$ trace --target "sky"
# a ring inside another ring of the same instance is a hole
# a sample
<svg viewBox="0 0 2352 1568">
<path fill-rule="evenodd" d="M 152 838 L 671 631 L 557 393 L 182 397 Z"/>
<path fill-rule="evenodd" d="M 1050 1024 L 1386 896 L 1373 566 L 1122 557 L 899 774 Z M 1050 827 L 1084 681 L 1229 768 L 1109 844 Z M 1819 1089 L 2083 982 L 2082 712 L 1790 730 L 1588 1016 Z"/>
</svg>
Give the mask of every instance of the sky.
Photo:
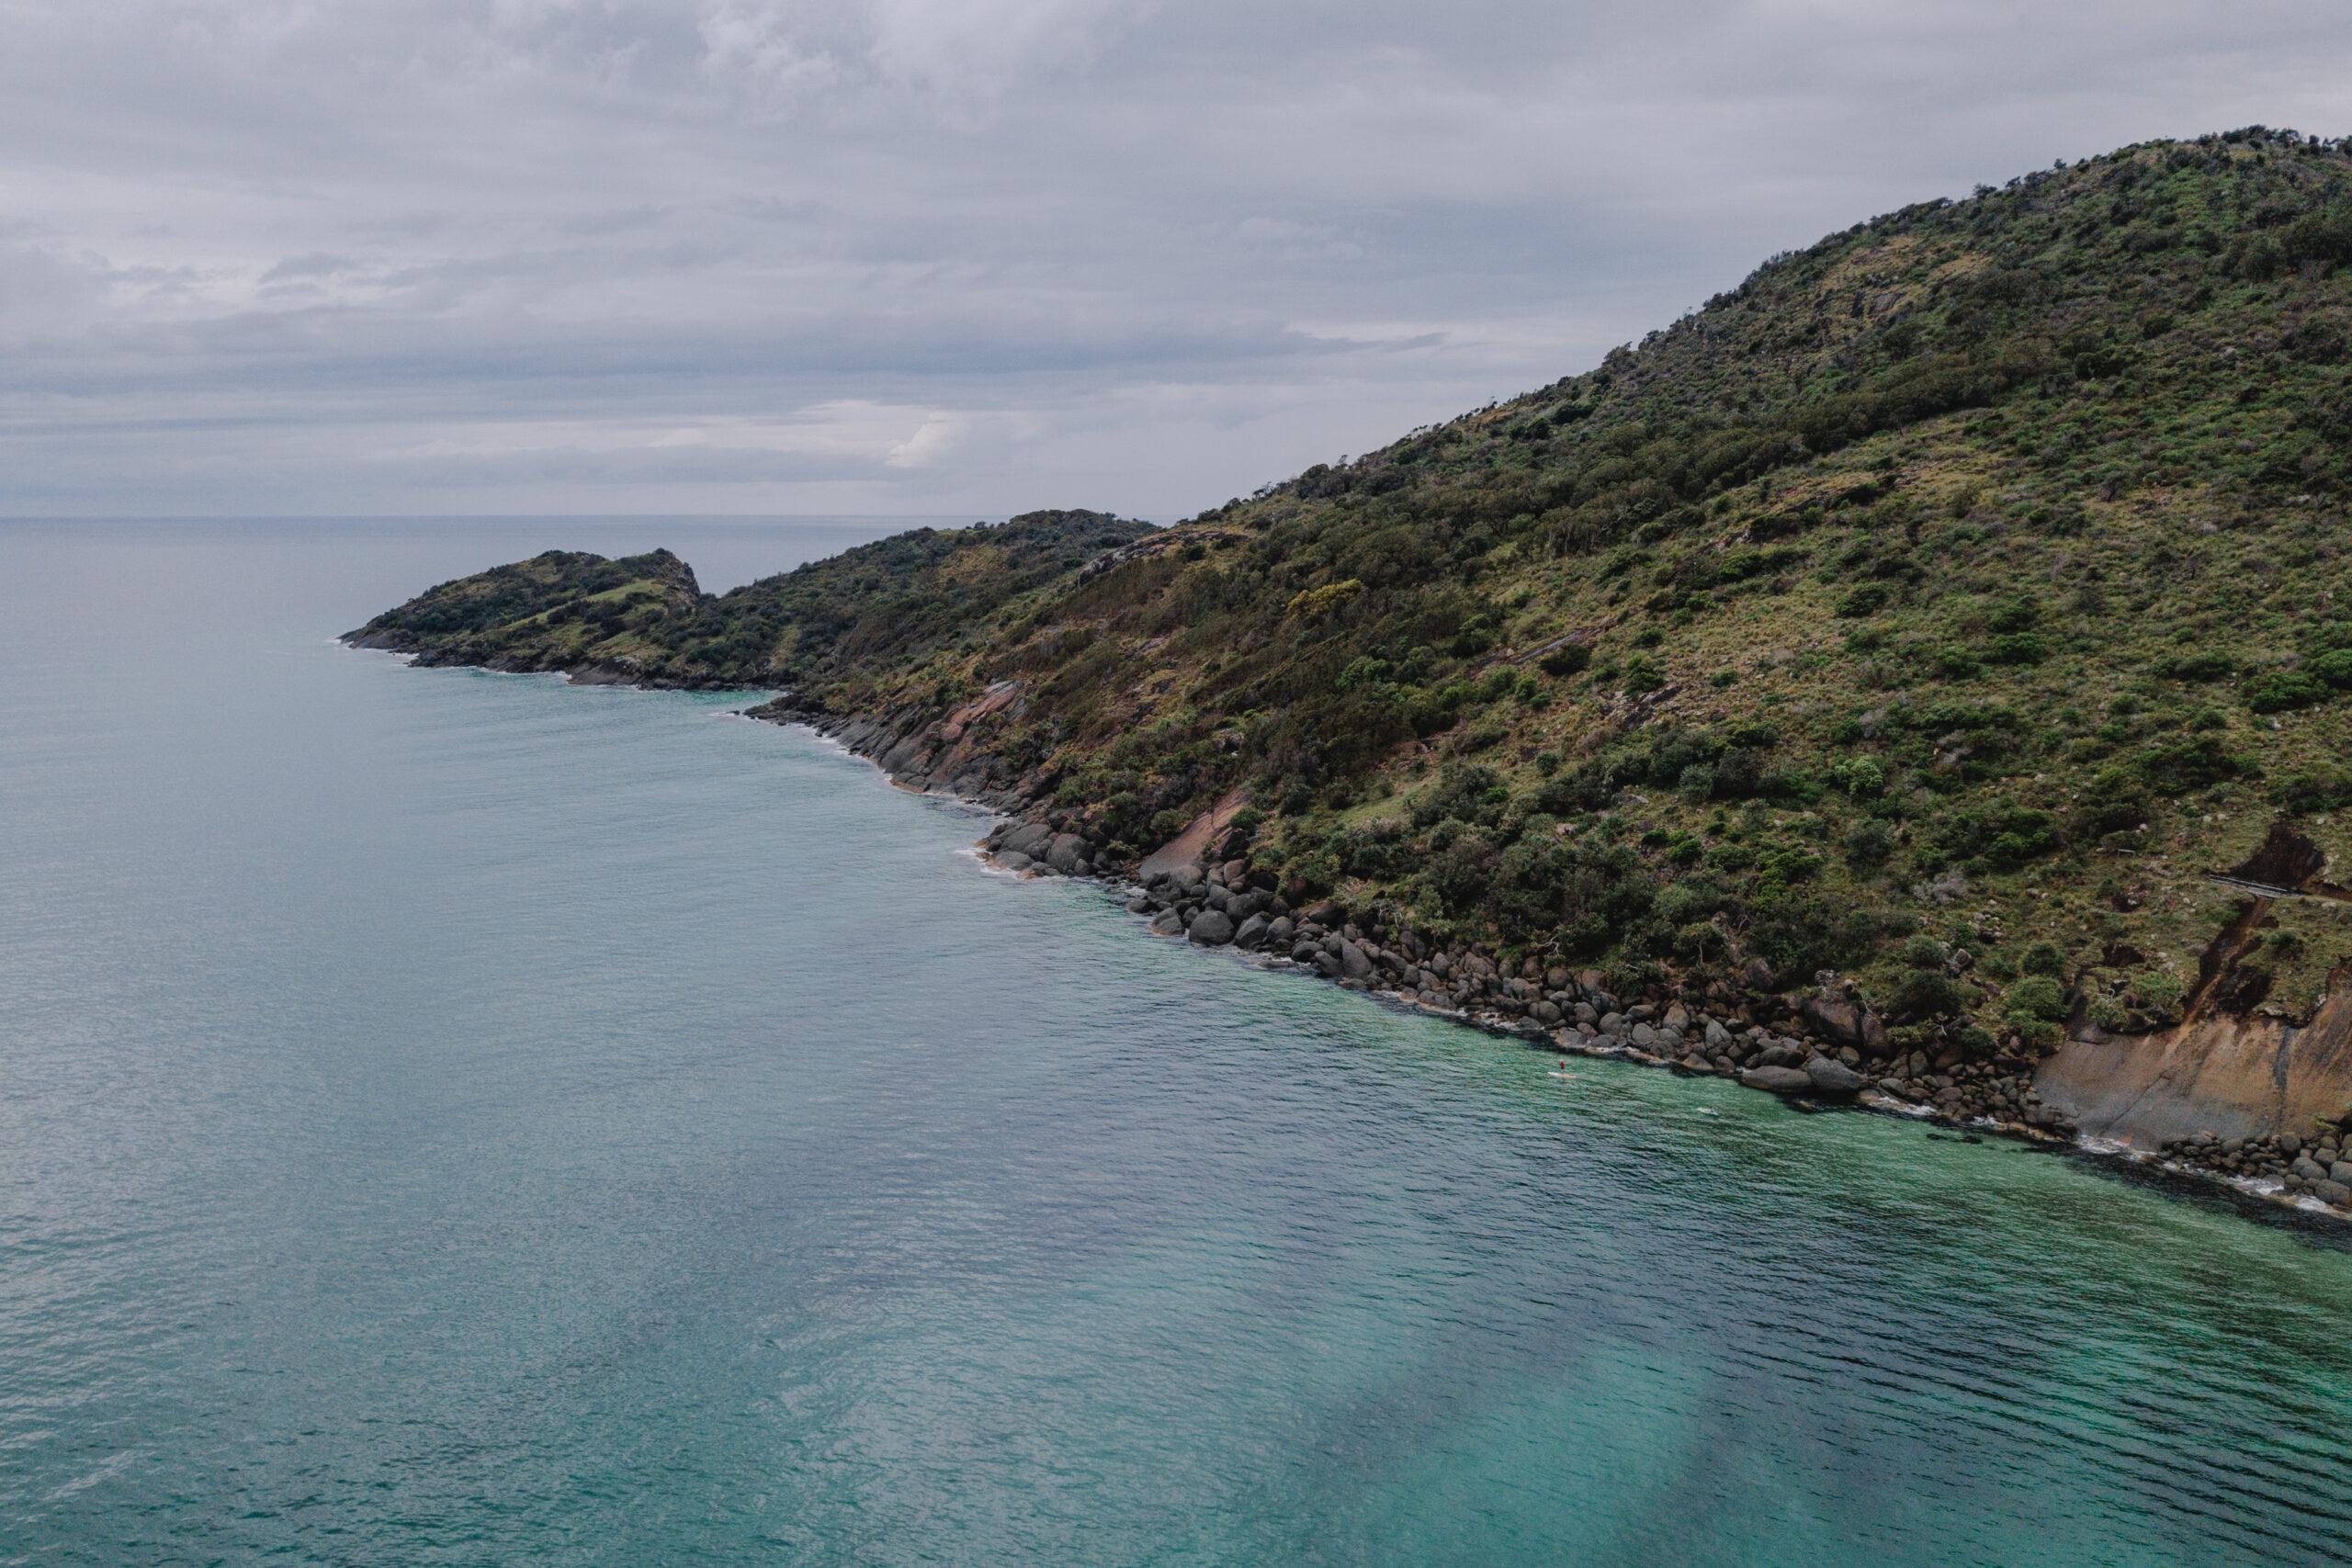
<svg viewBox="0 0 2352 1568">
<path fill-rule="evenodd" d="M 1760 260 L 1875 213 L 2142 140 L 2262 123 L 2338 136 L 2352 127 L 2352 7 L 2338 0 L 0 0 L 0 515 L 145 516 L 706 513 L 1001 516 L 1036 506 L 1090 506 L 1167 521 L 1575 371 L 1734 285 Z"/>
</svg>

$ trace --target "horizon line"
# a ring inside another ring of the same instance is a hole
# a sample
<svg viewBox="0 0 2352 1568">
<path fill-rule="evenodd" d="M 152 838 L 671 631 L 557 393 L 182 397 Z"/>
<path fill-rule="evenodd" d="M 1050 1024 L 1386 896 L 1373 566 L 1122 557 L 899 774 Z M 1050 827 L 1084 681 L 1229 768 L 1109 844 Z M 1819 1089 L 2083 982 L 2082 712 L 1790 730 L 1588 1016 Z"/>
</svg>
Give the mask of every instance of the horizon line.
<svg viewBox="0 0 2352 1568">
<path fill-rule="evenodd" d="M 409 523 L 583 522 L 621 523 L 656 520 L 708 523 L 792 521 L 855 523 L 865 522 L 935 523 L 952 519 L 959 525 L 1000 523 L 1037 511 L 1096 510 L 1077 508 L 1030 508 L 1023 512 L 977 515 L 965 512 L 915 513 L 736 513 L 648 512 L 571 513 L 564 512 L 321 513 L 288 513 L 28 514 L 0 513 L 0 524 L 107 524 L 292 523 L 334 524 L 397 522 Z M 1105 511 L 1107 514 L 1167 527 L 1168 520 L 1148 515 Z"/>
</svg>

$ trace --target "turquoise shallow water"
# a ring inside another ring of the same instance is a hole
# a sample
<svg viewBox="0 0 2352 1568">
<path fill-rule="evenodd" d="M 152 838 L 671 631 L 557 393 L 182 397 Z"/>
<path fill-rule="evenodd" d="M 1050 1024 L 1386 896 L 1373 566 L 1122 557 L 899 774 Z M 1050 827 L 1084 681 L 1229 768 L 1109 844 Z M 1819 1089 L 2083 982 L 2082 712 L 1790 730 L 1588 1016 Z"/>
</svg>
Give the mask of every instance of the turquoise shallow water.
<svg viewBox="0 0 2352 1568">
<path fill-rule="evenodd" d="M 1290 976 L 1149 939 L 1099 890 L 996 877 L 967 856 L 978 818 L 899 795 L 808 735 L 729 718 L 729 701 L 403 667 L 326 639 L 426 583 L 552 544 L 617 550 L 672 542 L 718 586 L 876 532 L 871 525 L 494 525 L 0 526 L 0 1562 L 1272 1562 L 2140 1563 L 2340 1561 L 2352 1533 L 2352 1256 L 2328 1235 L 2164 1195 L 2084 1163 L 1860 1115 L 1810 1115 L 1719 1084 L 1548 1057 Z"/>
</svg>

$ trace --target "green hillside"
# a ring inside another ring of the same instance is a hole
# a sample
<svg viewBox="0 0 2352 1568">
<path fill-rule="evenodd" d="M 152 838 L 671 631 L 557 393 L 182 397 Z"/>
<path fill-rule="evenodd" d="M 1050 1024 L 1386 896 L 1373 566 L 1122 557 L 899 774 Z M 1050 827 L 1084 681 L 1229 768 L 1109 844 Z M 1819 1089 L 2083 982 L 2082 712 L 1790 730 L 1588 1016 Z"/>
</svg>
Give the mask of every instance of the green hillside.
<svg viewBox="0 0 2352 1568">
<path fill-rule="evenodd" d="M 1590 370 L 1148 536 L 1099 521 L 1078 547 L 1026 556 L 998 531 L 982 593 L 960 591 L 961 549 L 933 535 L 797 592 L 744 591 L 680 610 L 662 557 L 616 564 L 621 648 L 655 681 L 786 683 L 803 709 L 944 712 L 1012 681 L 1021 698 L 991 711 L 986 743 L 1067 828 L 1131 861 L 1238 788 L 1251 858 L 1299 898 L 1328 896 L 1445 939 L 1603 971 L 1620 991 L 1738 975 L 1783 987 L 1843 971 L 1909 1039 L 2052 1041 L 2070 1011 L 2124 1032 L 2177 1019 L 2237 895 L 2206 877 L 2247 857 L 2282 810 L 2338 853 L 2352 782 L 2352 584 L 2342 554 L 2352 474 L 2352 158 L 2346 145 L 2258 130 L 2143 146 L 1879 218 L 1767 263 L 1741 286 Z M 2282 902 L 2238 998 L 2304 1016 L 2347 948 L 2333 902 Z M 435 658 L 579 662 L 616 648 L 537 621 L 426 627 L 433 594 L 386 620 Z M 552 622 L 552 610 L 514 584 L 511 608 Z M 1125 544 L 1123 558 L 1078 572 L 1082 554 Z"/>
</svg>

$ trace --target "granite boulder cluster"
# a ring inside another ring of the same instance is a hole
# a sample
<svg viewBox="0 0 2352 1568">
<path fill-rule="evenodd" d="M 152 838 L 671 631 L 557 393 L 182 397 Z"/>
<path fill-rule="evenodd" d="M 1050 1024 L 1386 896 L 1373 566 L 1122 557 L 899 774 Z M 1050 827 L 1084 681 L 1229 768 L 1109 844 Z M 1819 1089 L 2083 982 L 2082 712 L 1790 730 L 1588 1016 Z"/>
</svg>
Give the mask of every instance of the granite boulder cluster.
<svg viewBox="0 0 2352 1568">
<path fill-rule="evenodd" d="M 1817 995 L 1776 992 L 1770 970 L 1751 964 L 1739 992 L 1720 984 L 1697 1002 L 1664 995 L 1618 997 L 1598 974 L 1449 945 L 1327 899 L 1295 908 L 1275 875 L 1238 858 L 1145 869 L 1127 907 L 1159 934 L 1207 948 L 1230 947 L 1289 961 L 1347 988 L 1374 992 L 1572 1053 L 1616 1057 L 1732 1078 L 1749 1088 L 1814 1100 L 1878 1100 L 1958 1122 L 1984 1122 L 2035 1135 L 2065 1136 L 2075 1130 L 2066 1116 L 2034 1091 L 2030 1062 L 2002 1057 L 1983 1063 L 1897 1049 L 1882 1022 L 1830 975 L 1816 976 Z M 1050 819 L 1002 823 L 983 842 L 1000 866 L 1039 874 L 1087 875 L 1109 869 L 1103 849 Z"/>
<path fill-rule="evenodd" d="M 1084 877 L 1093 874 L 1102 849 L 1076 833 L 1061 830 L 1046 822 L 1026 821 L 1006 824 L 990 835 L 985 843 L 998 864 L 1011 871 Z"/>
<path fill-rule="evenodd" d="M 2171 1163 L 2229 1179 L 2277 1183 L 2278 1190 L 2290 1196 L 2312 1198 L 2335 1209 L 2352 1210 L 2352 1131 L 2323 1125 L 2308 1136 L 2287 1132 L 2247 1138 L 2223 1138 L 2209 1131 L 2167 1140 L 2162 1147 L 2163 1156 Z"/>
</svg>

